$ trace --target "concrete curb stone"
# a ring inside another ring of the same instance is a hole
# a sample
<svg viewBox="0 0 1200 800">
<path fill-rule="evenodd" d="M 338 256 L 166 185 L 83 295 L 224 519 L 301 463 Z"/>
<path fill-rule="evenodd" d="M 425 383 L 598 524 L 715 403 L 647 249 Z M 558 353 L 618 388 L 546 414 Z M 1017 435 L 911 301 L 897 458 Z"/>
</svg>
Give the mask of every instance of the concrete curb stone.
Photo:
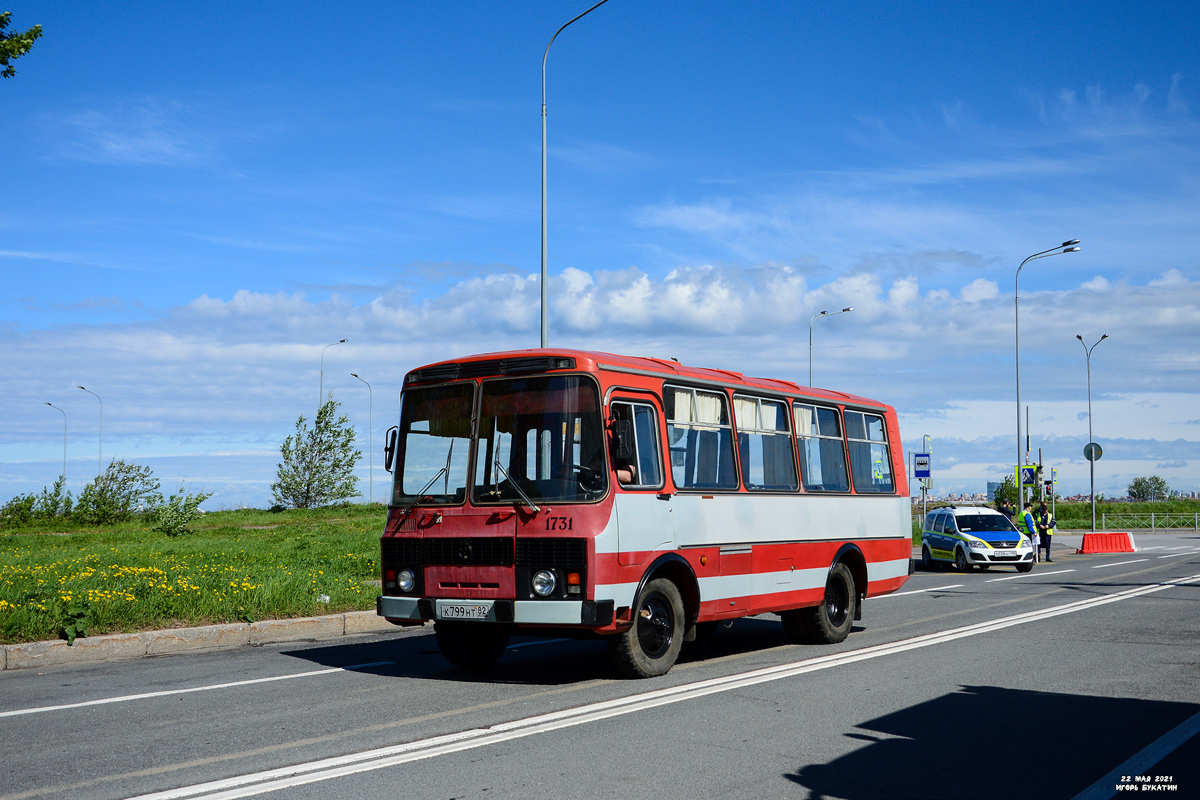
<svg viewBox="0 0 1200 800">
<path fill-rule="evenodd" d="M 0 670 L 21 669 L 90 662 L 121 660 L 183 652 L 225 649 L 275 643 L 311 640 L 327 640 L 342 637 L 396 631 L 395 627 L 372 611 L 359 611 L 316 617 L 260 621 L 253 623 L 238 623 L 78 638 L 72 646 L 62 639 L 0 646 Z"/>
</svg>

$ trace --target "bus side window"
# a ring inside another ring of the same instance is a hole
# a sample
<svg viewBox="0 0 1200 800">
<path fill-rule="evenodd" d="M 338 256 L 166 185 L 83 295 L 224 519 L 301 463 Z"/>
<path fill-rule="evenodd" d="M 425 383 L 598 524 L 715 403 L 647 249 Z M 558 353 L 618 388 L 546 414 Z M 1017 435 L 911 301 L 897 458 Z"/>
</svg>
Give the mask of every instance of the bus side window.
<svg viewBox="0 0 1200 800">
<path fill-rule="evenodd" d="M 800 442 L 801 477 L 806 491 L 815 492 L 846 492 L 849 488 L 843 442 L 837 409 L 801 404 L 793 405 L 796 432 Z"/>
<path fill-rule="evenodd" d="M 733 448 L 733 433 L 726 396 L 722 393 L 668 386 L 664 388 L 664 402 L 668 422 L 667 435 L 673 478 L 678 489 L 736 489 L 738 485 Z"/>
<path fill-rule="evenodd" d="M 851 467 L 855 491 L 859 493 L 889 493 L 894 491 L 889 451 L 885 436 L 883 418 L 878 415 L 846 410 L 845 420 Z"/>
<path fill-rule="evenodd" d="M 749 491 L 794 491 L 797 487 L 795 461 L 793 453 L 793 443 L 788 424 L 788 416 L 785 403 L 735 395 L 734 408 L 743 483 Z"/>
<path fill-rule="evenodd" d="M 614 423 L 624 423 L 619 426 L 632 435 L 632 452 L 627 459 L 619 459 L 614 448 L 613 466 L 620 484 L 628 488 L 649 489 L 662 488 L 663 484 L 656 410 L 653 406 L 639 403 L 613 402 L 610 406 L 610 416 Z"/>
</svg>

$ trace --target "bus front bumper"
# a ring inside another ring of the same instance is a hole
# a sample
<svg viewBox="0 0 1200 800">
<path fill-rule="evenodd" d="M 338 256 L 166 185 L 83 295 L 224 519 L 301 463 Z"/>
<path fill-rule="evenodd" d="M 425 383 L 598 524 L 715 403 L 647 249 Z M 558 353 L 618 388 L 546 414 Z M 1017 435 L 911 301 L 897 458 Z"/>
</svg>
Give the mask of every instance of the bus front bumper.
<svg viewBox="0 0 1200 800">
<path fill-rule="evenodd" d="M 482 600 L 460 600 L 388 596 L 379 596 L 377 600 L 377 614 L 400 624 L 443 620 L 494 622 L 535 625 L 601 627 L 612 624 L 614 607 L 613 600 L 588 601 L 548 600 L 544 601 Z"/>
</svg>

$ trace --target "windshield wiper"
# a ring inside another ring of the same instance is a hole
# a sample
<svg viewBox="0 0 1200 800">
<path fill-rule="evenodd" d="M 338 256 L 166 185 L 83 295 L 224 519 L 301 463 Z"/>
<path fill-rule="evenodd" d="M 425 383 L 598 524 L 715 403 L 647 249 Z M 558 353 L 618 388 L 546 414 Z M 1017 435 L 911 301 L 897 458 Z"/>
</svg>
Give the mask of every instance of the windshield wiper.
<svg viewBox="0 0 1200 800">
<path fill-rule="evenodd" d="M 505 478 L 521 497 L 532 511 L 536 513 L 540 511 L 539 507 L 535 505 L 525 492 L 521 488 L 517 482 L 513 480 L 507 471 L 501 464 L 498 457 L 494 463 L 495 468 L 502 472 Z"/>
<path fill-rule="evenodd" d="M 427 496 L 426 491 L 446 472 L 448 480 L 448 467 L 442 467 L 425 485 L 416 495 L 412 501 L 402 510 L 401 515 L 406 515 L 422 500 Z"/>
</svg>

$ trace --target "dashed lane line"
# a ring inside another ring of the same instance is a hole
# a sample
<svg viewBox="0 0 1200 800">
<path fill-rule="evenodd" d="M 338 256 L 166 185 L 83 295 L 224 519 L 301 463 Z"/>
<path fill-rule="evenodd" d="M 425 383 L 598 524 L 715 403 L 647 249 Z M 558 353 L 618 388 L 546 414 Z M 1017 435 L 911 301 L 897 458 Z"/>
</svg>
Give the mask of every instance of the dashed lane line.
<svg viewBox="0 0 1200 800">
<path fill-rule="evenodd" d="M 1093 566 L 1090 568 L 1095 569 L 1124 565 L 1147 561 L 1150 559 L 1136 559 L 1134 560 L 1104 564 Z"/>
<path fill-rule="evenodd" d="M 1048 576 L 1074 572 L 1074 569 L 1066 569 L 1052 572 L 1024 573 L 999 578 L 989 579 L 987 582 L 1005 581 L 1023 578 L 1047 577 Z"/>
</svg>

